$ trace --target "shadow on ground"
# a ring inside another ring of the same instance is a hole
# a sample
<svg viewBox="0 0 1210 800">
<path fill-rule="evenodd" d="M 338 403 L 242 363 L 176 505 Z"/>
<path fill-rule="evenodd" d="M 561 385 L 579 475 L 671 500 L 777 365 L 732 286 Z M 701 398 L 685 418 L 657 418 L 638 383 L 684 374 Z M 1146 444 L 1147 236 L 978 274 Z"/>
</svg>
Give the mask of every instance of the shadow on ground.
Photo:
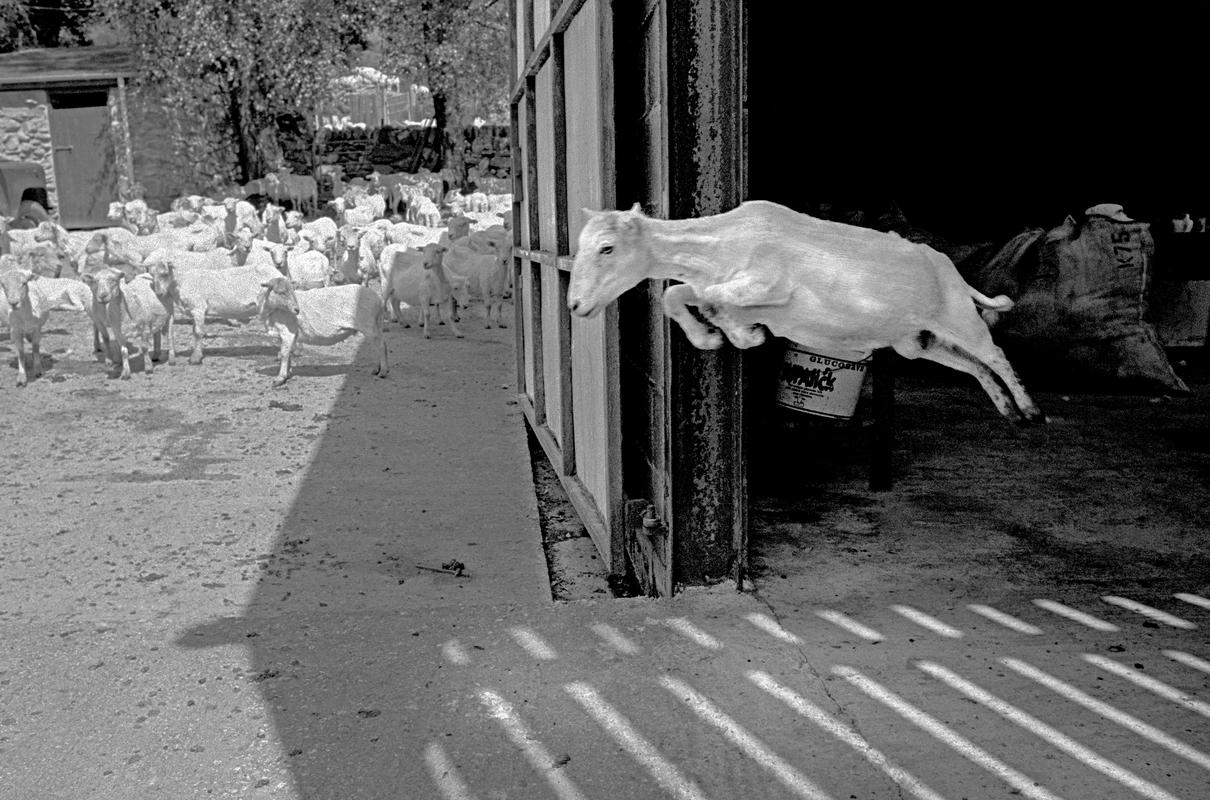
<svg viewBox="0 0 1210 800">
<path fill-rule="evenodd" d="M 192 648 L 237 644 L 248 647 L 256 686 L 271 717 L 299 798 L 408 796 L 407 784 L 421 777 L 413 756 L 440 726 L 442 702 L 430 665 L 442 639 L 456 634 L 459 620 L 476 609 L 503 603 L 549 604 L 523 418 L 514 398 L 512 332 L 471 330 L 465 340 L 439 336 L 427 342 L 403 332 L 390 338 L 392 373 L 384 380 L 370 375 L 372 356 L 362 344 L 354 362 L 327 363 L 322 351 L 312 350 L 284 388 L 271 392 L 270 407 L 277 409 L 283 432 L 313 437 L 311 452 L 296 465 L 306 472 L 270 549 L 240 566 L 259 577 L 250 602 L 240 613 L 185 630 L 178 643 Z M 318 411 L 302 395 L 309 378 L 347 374 L 331 407 Z M 275 374 L 275 369 L 258 368 L 259 375 Z"/>
</svg>

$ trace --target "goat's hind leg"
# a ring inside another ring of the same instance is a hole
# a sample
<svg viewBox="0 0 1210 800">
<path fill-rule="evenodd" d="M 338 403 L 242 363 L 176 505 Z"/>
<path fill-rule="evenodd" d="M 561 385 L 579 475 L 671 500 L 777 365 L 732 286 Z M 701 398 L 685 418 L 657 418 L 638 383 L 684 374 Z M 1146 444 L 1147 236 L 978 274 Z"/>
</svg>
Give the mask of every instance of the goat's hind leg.
<svg viewBox="0 0 1210 800">
<path fill-rule="evenodd" d="M 1005 417 L 1014 421 L 1020 421 L 1022 417 L 1009 394 L 997 381 L 995 374 L 990 367 L 969 354 L 965 350 L 937 337 L 931 331 L 921 331 L 918 336 L 893 344 L 891 348 L 907 359 L 923 358 L 953 369 L 969 374 L 976 378 L 999 412 Z"/>
</svg>

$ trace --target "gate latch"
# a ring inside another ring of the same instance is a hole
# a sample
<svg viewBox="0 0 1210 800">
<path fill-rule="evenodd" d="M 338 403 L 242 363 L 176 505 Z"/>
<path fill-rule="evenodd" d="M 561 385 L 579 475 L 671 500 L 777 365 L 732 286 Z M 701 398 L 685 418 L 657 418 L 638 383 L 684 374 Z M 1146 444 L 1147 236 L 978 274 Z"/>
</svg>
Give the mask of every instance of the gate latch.
<svg viewBox="0 0 1210 800">
<path fill-rule="evenodd" d="M 642 525 L 645 530 L 653 532 L 663 528 L 662 522 L 656 513 L 655 505 L 650 503 L 645 508 L 642 519 Z"/>
</svg>

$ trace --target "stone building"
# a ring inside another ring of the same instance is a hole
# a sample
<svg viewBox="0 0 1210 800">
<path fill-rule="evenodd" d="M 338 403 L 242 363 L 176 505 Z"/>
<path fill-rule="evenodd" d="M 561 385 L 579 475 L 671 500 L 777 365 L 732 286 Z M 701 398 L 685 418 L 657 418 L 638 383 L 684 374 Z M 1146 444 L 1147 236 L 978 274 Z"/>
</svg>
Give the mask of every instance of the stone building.
<svg viewBox="0 0 1210 800">
<path fill-rule="evenodd" d="M 64 225 L 75 229 L 105 225 L 108 203 L 117 199 L 119 179 L 135 180 L 125 82 L 133 73 L 133 60 L 126 49 L 113 47 L 27 50 L 0 56 L 0 160 L 37 162 L 45 169 L 49 203 L 57 210 Z"/>
</svg>

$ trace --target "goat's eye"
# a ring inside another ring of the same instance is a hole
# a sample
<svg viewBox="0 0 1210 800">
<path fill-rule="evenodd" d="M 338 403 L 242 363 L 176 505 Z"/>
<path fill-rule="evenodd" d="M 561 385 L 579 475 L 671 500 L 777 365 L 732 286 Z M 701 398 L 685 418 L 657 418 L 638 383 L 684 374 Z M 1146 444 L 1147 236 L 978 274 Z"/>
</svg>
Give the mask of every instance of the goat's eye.
<svg viewBox="0 0 1210 800">
<path fill-rule="evenodd" d="M 613 251 L 613 245 L 602 245 L 599 249 L 599 254 L 611 254 Z"/>
</svg>

